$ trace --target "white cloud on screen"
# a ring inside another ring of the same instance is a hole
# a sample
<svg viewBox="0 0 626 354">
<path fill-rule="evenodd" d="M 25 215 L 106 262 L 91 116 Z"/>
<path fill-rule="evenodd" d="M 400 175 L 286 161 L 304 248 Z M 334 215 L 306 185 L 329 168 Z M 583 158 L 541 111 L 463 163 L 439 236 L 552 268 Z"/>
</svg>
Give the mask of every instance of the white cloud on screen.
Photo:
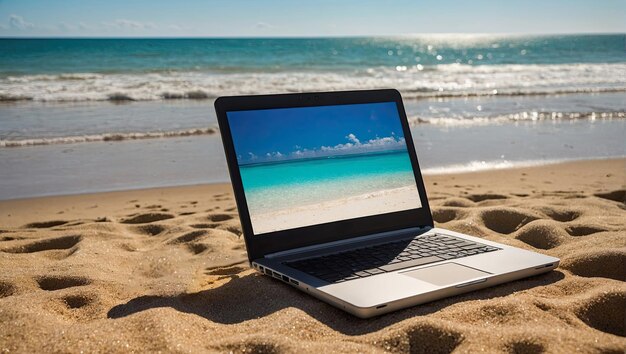
<svg viewBox="0 0 626 354">
<path fill-rule="evenodd" d="M 289 160 L 293 159 L 308 158 L 324 157 L 365 153 L 372 152 L 378 152 L 398 150 L 406 148 L 406 143 L 404 137 L 398 138 L 393 132 L 391 136 L 385 137 L 378 137 L 363 142 L 351 133 L 345 137 L 349 142 L 332 146 L 322 146 L 317 149 L 310 149 L 302 148 L 298 146 L 296 150 L 288 154 L 284 154 L 278 151 L 266 153 L 260 157 L 248 151 L 248 156 L 247 161 L 257 163 Z M 241 156 L 237 156 L 241 163 Z"/>
<path fill-rule="evenodd" d="M 356 136 L 352 133 L 351 133 L 345 137 L 347 138 L 347 139 L 356 144 L 359 144 L 360 142 L 358 138 L 356 138 Z"/>
<path fill-rule="evenodd" d="M 20 30 L 25 30 L 34 28 L 34 24 L 26 21 L 23 17 L 15 14 L 11 14 L 9 18 L 9 26 L 11 29 Z"/>
<path fill-rule="evenodd" d="M 271 29 L 275 27 L 271 24 L 266 22 L 259 22 L 257 23 L 256 23 L 255 27 L 259 29 Z"/>
<path fill-rule="evenodd" d="M 140 30 L 152 29 L 156 28 L 156 24 L 149 22 L 143 22 L 126 19 L 117 19 L 112 22 L 102 22 L 102 25 L 109 28 L 119 29 Z"/>
<path fill-rule="evenodd" d="M 343 144 L 338 144 L 334 146 L 322 146 L 319 151 L 328 153 L 328 157 L 334 155 L 337 153 L 359 153 L 389 150 L 394 150 L 402 148 L 406 146 L 405 138 L 396 138 L 392 132 L 392 136 L 372 139 L 362 143 L 354 134 L 350 134 L 346 137 L 350 142 Z"/>
</svg>

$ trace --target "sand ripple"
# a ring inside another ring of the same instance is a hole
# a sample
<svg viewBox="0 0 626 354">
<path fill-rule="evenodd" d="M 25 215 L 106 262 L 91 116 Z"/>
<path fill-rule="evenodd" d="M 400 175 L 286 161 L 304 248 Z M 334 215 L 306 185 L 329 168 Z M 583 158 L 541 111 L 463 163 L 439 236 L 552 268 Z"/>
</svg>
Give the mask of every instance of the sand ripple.
<svg viewBox="0 0 626 354">
<path fill-rule="evenodd" d="M 0 349 L 20 352 L 49 351 L 69 351 L 126 352 L 130 351 L 201 352 L 400 352 L 423 353 L 477 352 L 623 352 L 626 347 L 624 310 L 626 306 L 626 212 L 622 203 L 623 191 L 579 192 L 477 193 L 435 192 L 432 207 L 435 221 L 441 226 L 562 258 L 561 268 L 550 273 L 400 311 L 369 320 L 360 320 L 279 282 L 248 269 L 241 231 L 231 194 L 222 194 L 191 202 L 161 200 L 158 205 L 142 206 L 131 200 L 103 219 L 37 221 L 18 228 L 3 227 L 0 255 Z M 151 211 L 157 208 L 171 210 L 167 213 Z"/>
</svg>

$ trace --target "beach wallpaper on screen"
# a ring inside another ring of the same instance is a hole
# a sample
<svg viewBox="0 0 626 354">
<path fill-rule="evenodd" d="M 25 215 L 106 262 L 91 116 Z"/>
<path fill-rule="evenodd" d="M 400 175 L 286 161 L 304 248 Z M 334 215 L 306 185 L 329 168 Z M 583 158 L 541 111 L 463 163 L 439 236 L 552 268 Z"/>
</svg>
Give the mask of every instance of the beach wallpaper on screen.
<svg viewBox="0 0 626 354">
<path fill-rule="evenodd" d="M 395 102 L 379 103 L 227 112 L 227 114 L 254 234 L 260 234 L 361 217 L 419 208 L 421 204 L 400 120 Z"/>
</svg>

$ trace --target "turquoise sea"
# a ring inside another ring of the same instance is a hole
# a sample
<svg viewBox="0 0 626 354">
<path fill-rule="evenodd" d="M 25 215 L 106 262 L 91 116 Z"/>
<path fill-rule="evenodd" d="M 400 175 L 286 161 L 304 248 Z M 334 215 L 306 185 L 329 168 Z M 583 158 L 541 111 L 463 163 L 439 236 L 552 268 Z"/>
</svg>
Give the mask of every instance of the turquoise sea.
<svg viewBox="0 0 626 354">
<path fill-rule="evenodd" d="M 396 87 L 407 97 L 453 96 L 503 94 L 520 94 L 625 91 L 624 75 L 626 70 L 625 35 L 610 35 L 506 36 L 502 35 L 432 35 L 397 37 L 326 38 L 142 39 L 0 39 L 0 101 L 26 100 L 52 102 L 200 99 L 214 98 L 222 95 L 385 87 Z"/>
<path fill-rule="evenodd" d="M 381 153 L 368 153 L 353 155 L 303 159 L 239 166 L 249 208 L 254 215 L 286 208 L 296 207 L 371 193 L 384 190 L 414 185 L 415 182 L 408 153 L 404 150 Z"/>
<path fill-rule="evenodd" d="M 317 38 L 72 39 L 0 39 L 0 199 L 161 186 L 228 181 L 212 100 L 222 95 L 395 88 L 402 93 L 421 166 L 430 174 L 546 163 L 570 160 L 626 156 L 626 35 L 492 35 L 452 34 L 393 37 Z"/>
</svg>

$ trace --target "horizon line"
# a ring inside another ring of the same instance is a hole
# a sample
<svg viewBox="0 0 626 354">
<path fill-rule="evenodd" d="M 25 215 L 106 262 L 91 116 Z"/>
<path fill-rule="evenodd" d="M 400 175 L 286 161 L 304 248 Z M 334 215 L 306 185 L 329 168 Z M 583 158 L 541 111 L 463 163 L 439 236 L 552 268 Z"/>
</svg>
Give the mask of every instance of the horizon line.
<svg viewBox="0 0 626 354">
<path fill-rule="evenodd" d="M 316 160 L 336 158 L 355 157 L 355 156 L 376 154 L 378 155 L 396 153 L 405 152 L 409 151 L 405 148 L 398 148 L 400 149 L 357 152 L 345 154 L 332 155 L 304 157 L 287 158 L 285 159 L 270 160 L 266 159 L 265 161 L 255 162 L 249 162 L 239 163 L 239 159 L 237 162 L 239 167 L 243 167 L 247 166 L 256 165 L 277 164 L 293 162 L 293 161 Z"/>
<path fill-rule="evenodd" d="M 440 32 L 393 34 L 367 35 L 272 35 L 268 36 L 262 35 L 257 36 L 253 35 L 224 35 L 220 36 L 202 35 L 187 35 L 181 36 L 159 35 L 134 36 L 130 35 L 110 36 L 102 36 L 96 35 L 92 36 L 72 35 L 35 35 L 31 36 L 17 35 L 0 36 L 0 39 L 318 39 L 341 38 L 407 38 L 425 36 L 451 36 L 455 35 L 462 36 L 491 36 L 495 37 L 500 36 L 523 37 L 562 36 L 603 35 L 626 35 L 626 32 L 557 32 L 535 33 L 513 32 L 477 32 L 473 33 L 465 32 Z"/>
</svg>

